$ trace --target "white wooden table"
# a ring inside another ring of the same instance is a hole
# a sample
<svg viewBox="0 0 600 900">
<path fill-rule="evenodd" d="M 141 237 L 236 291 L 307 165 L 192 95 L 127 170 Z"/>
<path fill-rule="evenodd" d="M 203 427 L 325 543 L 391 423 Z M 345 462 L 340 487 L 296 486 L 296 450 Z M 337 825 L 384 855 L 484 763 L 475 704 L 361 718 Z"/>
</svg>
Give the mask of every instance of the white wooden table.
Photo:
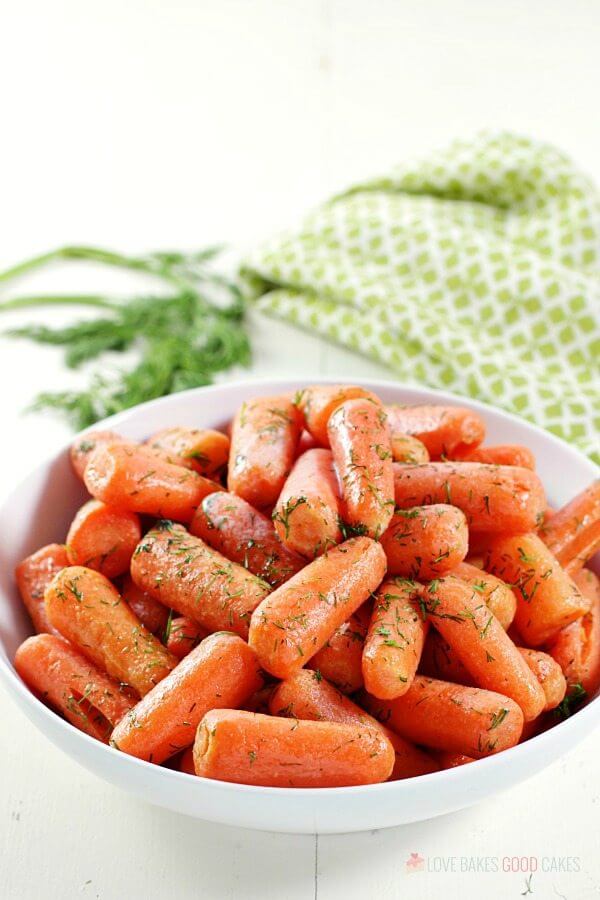
<svg viewBox="0 0 600 900">
<path fill-rule="evenodd" d="M 334 190 L 454 136 L 485 127 L 512 127 L 561 144 L 600 182 L 600 137 L 596 113 L 600 6 L 587 1 L 480 4 L 477 0 L 240 2 L 108 0 L 94 6 L 71 0 L 22 0 L 3 11 L 0 44 L 3 137 L 0 146 L 0 267 L 63 242 L 87 242 L 127 249 L 201 246 L 221 239 L 245 246 L 289 222 Z M 600 733 L 531 781 L 474 809 L 421 824 L 372 833 L 314 838 L 242 831 L 186 819 L 139 802 L 98 781 L 46 742 L 0 691 L 0 897 L 15 900 L 67 898 L 256 898 L 262 900 L 464 897 L 509 898 L 527 894 L 528 872 L 503 872 L 504 858 L 532 858 L 537 866 L 528 887 L 538 897 L 592 898 L 600 894 L 599 819 Z M 65 442 L 69 431 L 55 419 L 21 414 L 36 389 L 76 384 L 54 351 L 0 340 L 0 383 L 2 418 L 0 494 L 4 494 L 39 458 Z M 251 317 L 255 360 L 250 374 L 386 375 L 381 367 L 280 324 Z M 89 273 L 61 269 L 27 282 L 27 290 L 89 287 Z M 420 853 L 426 870 L 409 874 L 405 865 L 411 853 Z M 104 273 L 98 273 L 94 287 L 115 282 Z M 7 327 L 24 320 L 13 314 L 2 319 Z"/>
</svg>

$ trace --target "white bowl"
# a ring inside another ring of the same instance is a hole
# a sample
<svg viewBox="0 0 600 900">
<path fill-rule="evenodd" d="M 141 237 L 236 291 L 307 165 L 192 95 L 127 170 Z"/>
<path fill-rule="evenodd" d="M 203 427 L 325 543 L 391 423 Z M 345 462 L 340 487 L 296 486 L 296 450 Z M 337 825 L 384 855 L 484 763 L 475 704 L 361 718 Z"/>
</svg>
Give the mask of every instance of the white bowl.
<svg viewBox="0 0 600 900">
<path fill-rule="evenodd" d="M 466 807 L 521 781 L 553 762 L 585 737 L 600 722 L 600 698 L 596 698 L 574 716 L 541 735 L 503 753 L 461 767 L 411 779 L 370 786 L 329 789 L 286 789 L 236 785 L 192 776 L 137 760 L 99 743 L 71 726 L 36 699 L 15 673 L 12 662 L 17 647 L 32 631 L 14 584 L 13 569 L 18 561 L 44 544 L 63 540 L 74 513 L 84 500 L 85 491 L 71 471 L 66 447 L 59 455 L 41 464 L 11 495 L 0 510 L 0 675 L 14 701 L 47 737 L 79 763 L 102 778 L 160 806 L 213 822 L 273 831 L 305 833 L 353 832 L 419 821 Z M 499 410 L 451 394 L 405 387 L 392 382 L 364 380 L 358 382 L 378 394 L 385 402 L 458 404 L 474 408 L 486 420 L 489 443 L 522 443 L 535 453 L 540 474 L 553 505 L 562 505 L 597 476 L 597 468 L 577 451 L 551 435 Z M 113 428 L 129 438 L 141 439 L 162 428 L 181 424 L 200 427 L 222 426 L 248 396 L 298 390 L 308 383 L 344 381 L 330 378 L 303 378 L 238 382 L 188 391 L 147 403 L 97 424 L 96 428 Z"/>
</svg>

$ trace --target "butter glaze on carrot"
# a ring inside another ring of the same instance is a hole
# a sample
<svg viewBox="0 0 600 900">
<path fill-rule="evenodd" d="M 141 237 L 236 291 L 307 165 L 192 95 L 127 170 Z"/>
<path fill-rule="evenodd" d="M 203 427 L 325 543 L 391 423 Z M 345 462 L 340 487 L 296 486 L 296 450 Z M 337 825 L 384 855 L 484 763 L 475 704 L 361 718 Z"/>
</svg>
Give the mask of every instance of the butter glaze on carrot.
<svg viewBox="0 0 600 900">
<path fill-rule="evenodd" d="M 57 634 L 56 630 L 51 624 L 46 613 L 44 602 L 44 592 L 56 574 L 69 564 L 66 547 L 61 544 L 49 544 L 22 560 L 15 569 L 15 578 L 20 595 L 37 633 L 44 633 Z"/>
<path fill-rule="evenodd" d="M 534 530 L 542 519 L 546 505 L 545 493 L 539 477 L 530 470 L 512 466 L 490 466 L 479 463 L 462 463 L 435 462 L 414 466 L 394 465 L 395 502 L 397 506 L 404 509 L 416 506 L 444 503 L 456 506 L 466 515 L 469 528 L 479 531 L 492 533 L 523 532 Z"/>
<path fill-rule="evenodd" d="M 213 710 L 206 714 L 199 726 L 194 747 L 195 770 L 198 775 L 229 782 L 276 787 L 338 787 L 377 783 L 387 780 L 394 766 L 394 753 L 392 745 L 382 732 L 374 728 L 336 722 L 293 720 L 238 710 Z"/>
<path fill-rule="evenodd" d="M 141 696 L 147 693 L 176 666 L 177 660 L 142 624 L 123 600 L 109 580 L 95 570 L 75 566 L 62 569 L 46 589 L 45 598 L 46 611 L 51 624 L 93 662 L 118 681 L 130 685 Z"/>
<path fill-rule="evenodd" d="M 221 489 L 217 483 L 181 466 L 164 461 L 146 448 L 114 443 L 102 446 L 93 453 L 85 469 L 84 481 L 92 496 L 112 506 L 161 518 L 171 518 L 184 522 L 190 522 L 203 498 L 213 492 Z"/>
<path fill-rule="evenodd" d="M 185 748 L 193 744 L 197 727 L 205 713 L 214 708 L 234 708 L 243 704 L 263 683 L 255 655 L 239 636 L 228 633 L 217 633 L 208 637 L 189 653 L 182 662 L 136 705 L 118 724 L 111 735 L 111 744 L 121 751 L 138 758 L 159 763 Z"/>
<path fill-rule="evenodd" d="M 385 555 L 380 545 L 365 536 L 351 539 L 328 551 L 263 600 L 252 614 L 249 638 L 249 643 L 255 650 L 263 667 L 276 677 L 286 678 L 296 673 L 322 648 L 338 627 L 352 615 L 380 583 L 385 572 Z"/>
<path fill-rule="evenodd" d="M 207 545 L 201 539 L 189 534 L 183 526 L 167 521 L 161 521 L 145 535 L 134 554 L 131 565 L 131 576 L 136 584 L 167 607 L 193 619 L 207 631 L 232 631 L 247 639 L 251 613 L 270 591 L 269 585 Z"/>
</svg>

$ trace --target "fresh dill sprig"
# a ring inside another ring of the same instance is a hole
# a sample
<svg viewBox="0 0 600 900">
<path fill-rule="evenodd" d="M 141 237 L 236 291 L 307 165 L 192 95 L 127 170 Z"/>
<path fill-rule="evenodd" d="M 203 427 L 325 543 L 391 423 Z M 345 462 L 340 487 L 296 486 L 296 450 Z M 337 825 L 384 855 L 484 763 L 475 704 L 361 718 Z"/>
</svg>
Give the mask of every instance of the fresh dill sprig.
<svg viewBox="0 0 600 900">
<path fill-rule="evenodd" d="M 250 345 L 242 323 L 244 312 L 242 296 L 236 285 L 207 266 L 219 250 L 214 248 L 195 253 L 157 252 L 138 257 L 128 256 L 92 247 L 66 247 L 24 262 L 0 274 L 0 285 L 54 260 L 85 260 L 140 272 L 161 279 L 171 289 L 167 295 L 144 295 L 122 300 L 97 294 L 22 296 L 0 303 L 0 311 L 60 305 L 78 305 L 102 309 L 101 316 L 58 328 L 42 325 L 29 325 L 6 332 L 11 336 L 64 347 L 66 364 L 73 369 L 108 352 L 122 352 L 132 347 L 139 351 L 139 358 L 132 368 L 93 374 L 87 390 L 40 394 L 32 404 L 35 409 L 50 408 L 64 413 L 77 429 L 84 428 L 105 417 L 142 402 L 185 389 L 210 384 L 215 373 L 237 365 L 249 365 Z"/>
</svg>

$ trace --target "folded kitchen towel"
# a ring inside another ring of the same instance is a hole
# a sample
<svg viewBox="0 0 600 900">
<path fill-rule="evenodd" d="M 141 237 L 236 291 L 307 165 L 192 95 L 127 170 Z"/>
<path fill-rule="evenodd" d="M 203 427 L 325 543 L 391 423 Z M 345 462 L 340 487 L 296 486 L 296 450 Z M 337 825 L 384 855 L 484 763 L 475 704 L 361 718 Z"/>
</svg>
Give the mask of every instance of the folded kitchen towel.
<svg viewBox="0 0 600 900">
<path fill-rule="evenodd" d="M 388 364 L 402 381 L 456 391 L 514 412 L 568 440 L 598 461 L 600 454 L 600 197 L 592 183 L 555 147 L 510 133 L 484 133 L 472 140 L 458 141 L 414 164 L 402 165 L 385 177 L 361 184 L 325 203 L 296 230 L 274 238 L 248 258 L 246 269 L 258 309 L 306 328 Z"/>
</svg>

